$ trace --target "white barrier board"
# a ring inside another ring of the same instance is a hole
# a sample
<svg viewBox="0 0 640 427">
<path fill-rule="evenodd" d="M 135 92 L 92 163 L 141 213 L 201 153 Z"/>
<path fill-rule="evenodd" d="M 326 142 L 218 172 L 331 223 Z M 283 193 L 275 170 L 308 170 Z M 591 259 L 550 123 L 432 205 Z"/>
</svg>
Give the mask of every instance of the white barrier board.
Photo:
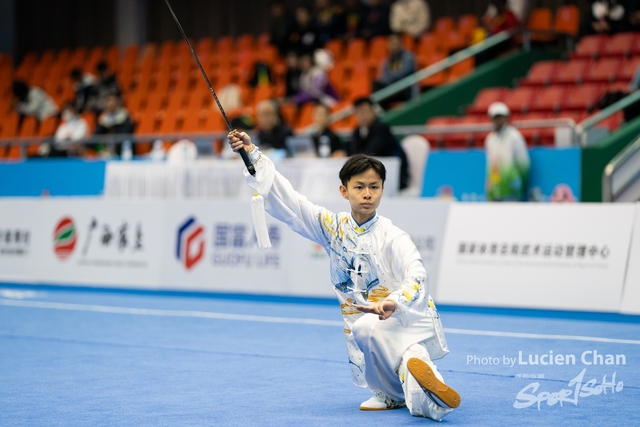
<svg viewBox="0 0 640 427">
<path fill-rule="evenodd" d="M 224 292 L 329 297 L 335 295 L 329 279 L 328 257 L 324 249 L 292 232 L 287 226 L 268 216 L 267 221 L 273 247 L 267 250 L 257 249 L 252 223 L 249 200 L 203 201 L 120 201 L 96 198 L 55 198 L 51 199 L 4 199 L 0 204 L 0 239 L 8 235 L 7 242 L 0 242 L 0 281 L 11 282 Z M 424 259 L 433 292 L 448 208 L 447 203 L 424 200 L 383 199 L 380 211 L 413 237 Z M 348 208 L 348 201 L 333 201 L 322 205 L 334 211 L 342 211 Z"/>
<path fill-rule="evenodd" d="M 636 210 L 632 241 L 629 257 L 623 294 L 620 311 L 623 313 L 640 315 L 640 204 L 636 204 Z"/>
<path fill-rule="evenodd" d="M 635 209 L 634 205 L 592 204 L 569 205 L 503 204 L 461 204 L 453 204 L 449 212 L 436 298 L 439 303 L 467 305 L 598 311 L 619 311 Z"/>
</svg>

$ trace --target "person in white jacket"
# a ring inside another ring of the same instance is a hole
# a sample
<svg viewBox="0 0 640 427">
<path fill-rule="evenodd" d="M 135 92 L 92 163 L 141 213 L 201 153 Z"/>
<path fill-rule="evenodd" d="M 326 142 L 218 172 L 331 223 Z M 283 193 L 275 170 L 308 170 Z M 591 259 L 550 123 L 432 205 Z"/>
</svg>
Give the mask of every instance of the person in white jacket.
<svg viewBox="0 0 640 427">
<path fill-rule="evenodd" d="M 386 172 L 381 162 L 367 155 L 356 155 L 347 160 L 340 172 L 340 193 L 350 204 L 351 212 L 335 213 L 313 203 L 293 189 L 289 181 L 276 171 L 273 162 L 256 148 L 247 134 L 233 131 L 227 138 L 234 152 L 244 148 L 256 170 L 255 177 L 244 171 L 248 184 L 264 197 L 266 212 L 286 224 L 295 232 L 324 247 L 330 259 L 331 279 L 342 310 L 349 362 L 354 385 L 372 390 L 374 396 L 361 404 L 360 410 L 385 410 L 407 407 L 412 415 L 440 420 L 460 404 L 460 395 L 445 383 L 432 360 L 446 356 L 448 350 L 440 318 L 428 291 L 428 278 L 418 250 L 408 234 L 377 213 L 383 191 Z"/>
</svg>

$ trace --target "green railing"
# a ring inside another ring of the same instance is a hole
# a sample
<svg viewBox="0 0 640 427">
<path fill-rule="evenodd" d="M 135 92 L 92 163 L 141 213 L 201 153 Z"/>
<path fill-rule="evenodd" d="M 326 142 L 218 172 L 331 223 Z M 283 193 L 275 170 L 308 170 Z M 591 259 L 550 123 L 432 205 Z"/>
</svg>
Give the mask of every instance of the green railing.
<svg viewBox="0 0 640 427">
<path fill-rule="evenodd" d="M 634 202 L 640 200 L 640 138 L 638 138 L 626 147 L 615 157 L 608 163 L 603 172 L 602 179 L 602 196 L 603 202 Z"/>
</svg>

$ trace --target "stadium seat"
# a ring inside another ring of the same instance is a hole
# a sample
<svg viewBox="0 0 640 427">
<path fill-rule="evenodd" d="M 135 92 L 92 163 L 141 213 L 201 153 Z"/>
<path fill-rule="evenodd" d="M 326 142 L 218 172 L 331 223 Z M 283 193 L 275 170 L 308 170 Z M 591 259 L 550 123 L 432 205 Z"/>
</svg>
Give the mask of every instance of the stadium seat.
<svg viewBox="0 0 640 427">
<path fill-rule="evenodd" d="M 562 110 L 554 117 L 557 118 L 566 118 L 571 119 L 577 124 L 583 121 L 588 115 L 589 114 L 585 111 L 574 111 Z"/>
<path fill-rule="evenodd" d="M 636 56 L 625 60 L 620 68 L 618 75 L 616 77 L 616 81 L 619 82 L 630 83 L 635 73 L 640 67 L 640 56 Z"/>
<path fill-rule="evenodd" d="M 330 51 L 333 56 L 334 60 L 336 64 L 342 60 L 343 56 L 344 44 L 342 40 L 338 39 L 333 39 L 326 42 L 324 48 L 329 51 Z"/>
<path fill-rule="evenodd" d="M 424 88 L 425 87 L 433 87 L 438 86 L 445 83 L 448 79 L 449 69 L 444 70 L 424 79 L 420 80 L 420 86 Z M 424 57 L 418 57 L 418 65 L 419 69 L 429 66 L 438 62 L 446 58 L 445 54 L 437 51 L 430 55 L 432 56 Z"/>
<path fill-rule="evenodd" d="M 601 56 L 622 56 L 629 57 L 634 51 L 639 39 L 638 33 L 632 32 L 627 32 L 625 33 L 620 33 L 610 36 L 601 52 Z"/>
<path fill-rule="evenodd" d="M 22 138 L 33 137 L 37 136 L 38 121 L 35 116 L 26 116 L 23 120 L 19 130 L 18 137 Z"/>
<path fill-rule="evenodd" d="M 427 119 L 426 126 L 447 126 L 457 121 L 458 117 L 454 116 L 438 116 Z M 433 131 L 435 132 L 428 132 L 422 135 L 431 142 L 433 146 L 442 147 L 444 140 L 444 134 L 439 132 Z"/>
<path fill-rule="evenodd" d="M 611 83 L 615 80 L 622 64 L 622 59 L 613 57 L 615 58 L 604 58 L 597 61 L 592 61 L 589 65 L 586 73 L 584 77 L 584 82 L 600 82 Z"/>
<path fill-rule="evenodd" d="M 0 134 L 0 138 L 9 138 L 16 137 L 18 133 L 19 118 L 19 114 L 15 112 L 11 112 L 11 113 L 4 117 L 0 117 L 3 122 L 1 128 Z"/>
<path fill-rule="evenodd" d="M 595 58 L 599 57 L 601 53 L 604 48 L 605 42 L 606 44 L 609 36 L 603 35 L 586 35 L 581 38 L 578 44 L 574 53 L 572 54 L 572 58 Z"/>
<path fill-rule="evenodd" d="M 559 34 L 567 35 L 573 37 L 577 35 L 579 29 L 580 13 L 578 7 L 574 5 L 563 5 L 558 8 L 556 12 L 554 24 L 554 31 Z"/>
<path fill-rule="evenodd" d="M 603 86 L 600 84 L 594 83 L 596 84 L 587 84 L 571 87 L 565 98 L 562 106 L 562 110 L 592 110 L 603 92 Z"/>
<path fill-rule="evenodd" d="M 307 127 L 313 123 L 313 111 L 314 107 L 313 103 L 306 103 L 300 107 L 298 113 L 297 118 L 295 122 L 294 129 L 298 130 Z"/>
<path fill-rule="evenodd" d="M 449 70 L 448 81 L 452 82 L 464 76 L 474 70 L 475 64 L 475 60 L 472 56 L 455 64 L 451 66 Z"/>
<path fill-rule="evenodd" d="M 477 94 L 474 100 L 474 103 L 467 108 L 467 113 L 473 114 L 486 115 L 489 105 L 494 102 L 499 102 L 503 101 L 509 88 L 504 87 L 491 87 L 480 90 Z"/>
<path fill-rule="evenodd" d="M 451 30 L 455 29 L 455 23 L 452 17 L 448 16 L 444 16 L 437 19 L 433 26 L 432 32 L 434 36 L 438 39 L 443 39 L 441 38 L 447 37 Z"/>
<path fill-rule="evenodd" d="M 551 81 L 552 84 L 560 83 L 569 84 L 578 84 L 582 82 L 587 71 L 587 68 L 589 61 L 585 59 L 573 59 L 560 65 L 557 70 Z"/>
<path fill-rule="evenodd" d="M 519 112 L 528 112 L 536 92 L 535 88 L 529 87 L 518 87 L 506 93 L 505 97 L 504 102 L 512 111 Z"/>
<path fill-rule="evenodd" d="M 135 134 L 151 134 L 157 132 L 157 110 L 147 110 L 141 114 L 138 118 L 135 129 Z"/>
<path fill-rule="evenodd" d="M 561 61 L 550 60 L 552 61 L 539 61 L 533 64 L 526 77 L 521 82 L 522 85 L 535 86 L 543 86 L 549 85 L 555 75 L 557 69 L 562 65 Z"/>
<path fill-rule="evenodd" d="M 416 52 L 416 56 L 421 57 L 429 57 L 438 50 L 437 42 L 436 38 L 433 34 L 429 33 L 424 33 L 420 38 L 417 47 Z"/>
<path fill-rule="evenodd" d="M 55 115 L 47 118 L 41 122 L 37 135 L 39 137 L 49 137 L 55 134 L 57 127 L 58 123 L 58 119 Z"/>
<path fill-rule="evenodd" d="M 369 53 L 368 60 L 378 62 L 381 60 L 385 59 L 388 55 L 387 36 L 377 36 L 372 38 L 369 44 Z"/>
<path fill-rule="evenodd" d="M 365 58 L 365 54 L 366 44 L 365 40 L 360 38 L 355 38 L 348 41 L 347 44 L 345 56 L 349 60 L 354 62 L 361 59 Z"/>
<path fill-rule="evenodd" d="M 527 30 L 531 31 L 531 41 L 546 42 L 553 40 L 554 36 L 552 32 L 552 13 L 550 9 L 545 7 L 534 8 L 530 13 L 527 25 Z"/>
<path fill-rule="evenodd" d="M 531 106 L 531 111 L 546 112 L 555 112 L 559 111 L 565 99 L 567 88 L 562 85 L 558 85 L 541 89 L 535 97 Z"/>
<path fill-rule="evenodd" d="M 623 121 L 624 117 L 622 111 L 618 111 L 612 115 L 596 124 L 595 127 L 603 127 L 609 129 L 610 132 L 614 132 L 619 128 Z"/>
<path fill-rule="evenodd" d="M 458 17 L 458 31 L 465 36 L 468 42 L 471 38 L 473 31 L 477 28 L 478 24 L 478 19 L 476 15 L 472 14 L 466 14 Z"/>
</svg>

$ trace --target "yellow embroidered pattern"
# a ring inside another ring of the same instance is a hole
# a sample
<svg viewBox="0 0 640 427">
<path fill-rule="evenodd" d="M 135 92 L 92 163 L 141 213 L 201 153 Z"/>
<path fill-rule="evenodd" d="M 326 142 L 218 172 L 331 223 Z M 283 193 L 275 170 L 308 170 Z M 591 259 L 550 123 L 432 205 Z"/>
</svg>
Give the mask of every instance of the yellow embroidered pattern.
<svg viewBox="0 0 640 427">
<path fill-rule="evenodd" d="M 368 297 L 368 301 L 374 302 L 378 302 L 381 300 L 383 300 L 388 297 L 390 293 L 388 288 L 382 286 L 376 288 L 372 290 Z"/>
</svg>

